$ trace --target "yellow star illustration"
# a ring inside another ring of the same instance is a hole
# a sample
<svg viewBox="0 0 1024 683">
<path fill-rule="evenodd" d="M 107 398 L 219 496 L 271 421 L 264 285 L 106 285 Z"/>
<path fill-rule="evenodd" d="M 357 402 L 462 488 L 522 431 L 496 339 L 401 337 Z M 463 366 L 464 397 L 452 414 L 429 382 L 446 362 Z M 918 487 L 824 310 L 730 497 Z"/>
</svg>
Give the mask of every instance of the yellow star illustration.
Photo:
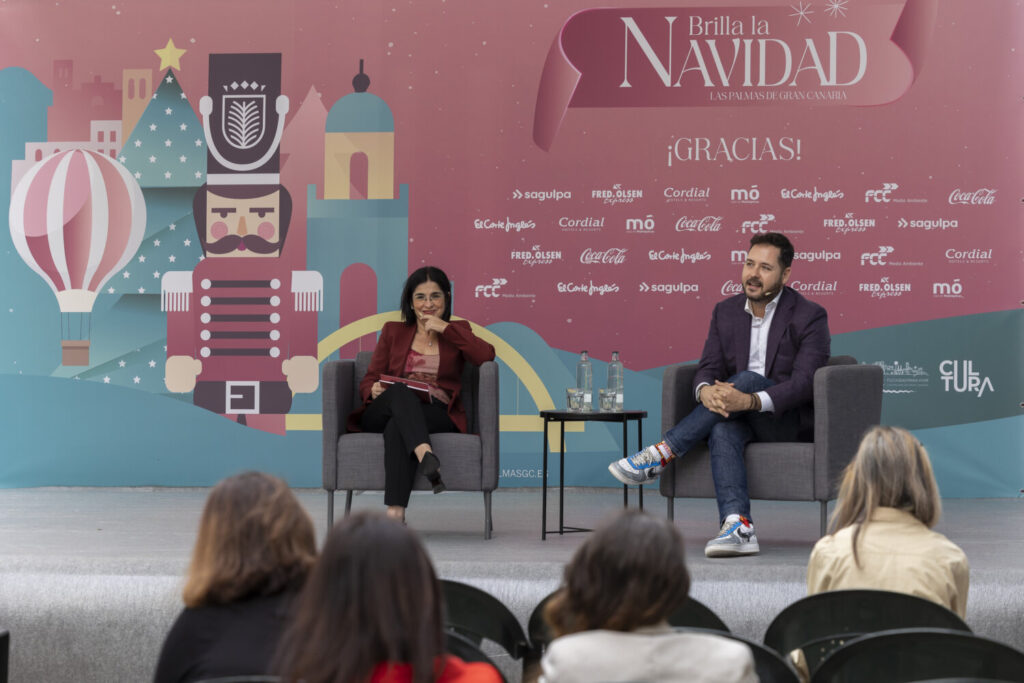
<svg viewBox="0 0 1024 683">
<path fill-rule="evenodd" d="M 181 56 L 188 50 L 177 48 L 174 43 L 173 39 L 169 39 L 165 47 L 161 49 L 154 50 L 154 52 L 161 60 L 159 69 L 163 70 L 169 67 L 173 68 L 177 70 L 181 70 L 180 61 Z"/>
</svg>

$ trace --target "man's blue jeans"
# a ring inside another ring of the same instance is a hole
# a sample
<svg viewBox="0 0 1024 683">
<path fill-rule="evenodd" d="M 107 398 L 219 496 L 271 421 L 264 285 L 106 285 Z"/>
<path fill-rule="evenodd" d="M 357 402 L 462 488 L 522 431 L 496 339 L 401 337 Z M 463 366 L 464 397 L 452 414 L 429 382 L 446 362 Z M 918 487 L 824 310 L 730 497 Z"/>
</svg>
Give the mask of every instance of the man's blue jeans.
<svg viewBox="0 0 1024 683">
<path fill-rule="evenodd" d="M 694 446 L 706 440 L 709 446 L 712 473 L 721 523 L 729 514 L 739 514 L 749 518 L 750 508 L 744 452 L 746 445 L 751 442 L 797 441 L 799 431 L 799 416 L 795 409 L 777 418 L 774 413 L 740 412 L 726 418 L 699 405 L 676 425 L 665 433 L 664 438 L 677 456 L 682 457 Z M 751 371 L 743 371 L 725 380 L 744 393 L 755 393 L 771 386 L 776 382 Z"/>
</svg>

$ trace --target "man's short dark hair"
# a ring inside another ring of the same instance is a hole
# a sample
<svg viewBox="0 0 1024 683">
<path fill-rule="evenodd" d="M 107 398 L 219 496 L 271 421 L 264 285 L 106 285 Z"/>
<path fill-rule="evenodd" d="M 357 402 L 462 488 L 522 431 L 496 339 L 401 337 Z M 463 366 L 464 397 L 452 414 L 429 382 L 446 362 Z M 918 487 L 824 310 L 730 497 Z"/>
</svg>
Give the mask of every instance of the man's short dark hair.
<svg viewBox="0 0 1024 683">
<path fill-rule="evenodd" d="M 750 247 L 761 244 L 765 244 L 779 248 L 780 250 L 779 262 L 783 269 L 791 267 L 795 252 L 794 248 L 790 241 L 785 235 L 775 232 L 769 232 L 764 234 L 754 235 L 750 241 Z"/>
</svg>

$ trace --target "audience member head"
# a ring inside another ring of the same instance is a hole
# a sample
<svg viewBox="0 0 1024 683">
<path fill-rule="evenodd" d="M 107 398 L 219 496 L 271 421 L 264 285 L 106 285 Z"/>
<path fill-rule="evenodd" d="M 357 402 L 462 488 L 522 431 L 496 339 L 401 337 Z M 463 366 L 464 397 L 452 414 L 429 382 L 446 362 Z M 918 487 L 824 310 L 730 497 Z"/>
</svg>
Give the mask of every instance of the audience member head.
<svg viewBox="0 0 1024 683">
<path fill-rule="evenodd" d="M 577 550 L 565 569 L 563 584 L 546 606 L 544 616 L 556 637 L 580 631 L 599 629 L 630 631 L 662 622 L 686 601 L 691 581 L 685 565 L 683 539 L 671 522 L 633 511 L 620 514 L 600 527 Z"/>
<path fill-rule="evenodd" d="M 403 321 L 407 326 L 416 324 L 418 317 L 413 307 L 413 297 L 417 287 L 427 282 L 432 282 L 436 284 L 444 296 L 444 310 L 440 317 L 446 321 L 450 320 L 452 307 L 451 284 L 446 274 L 439 268 L 432 266 L 424 266 L 411 273 L 407 279 L 403 288 L 400 305 Z"/>
<path fill-rule="evenodd" d="M 292 621 L 281 640 L 275 668 L 289 681 L 324 683 L 339 681 L 368 681 L 376 664 L 385 662 L 410 664 L 414 683 L 434 681 L 436 659 L 444 653 L 442 618 L 443 602 L 439 583 L 426 551 L 413 532 L 399 522 L 374 513 L 356 513 L 336 524 L 329 534 L 321 554 L 297 602 Z"/>
<path fill-rule="evenodd" d="M 941 499 L 927 452 L 917 439 L 906 430 L 898 427 L 874 426 L 865 434 L 853 459 L 845 470 L 831 522 L 833 532 L 855 524 L 853 539 L 854 556 L 857 560 L 857 540 L 864 524 L 869 522 L 875 510 L 880 507 L 898 508 L 908 512 L 927 526 L 933 527 L 941 515 Z"/>
<path fill-rule="evenodd" d="M 299 588 L 316 558 L 315 534 L 311 520 L 286 483 L 281 478 L 258 472 L 245 472 L 223 480 L 214 487 L 205 504 L 184 590 L 184 601 L 187 607 L 227 603 L 257 595 L 271 595 L 290 588 Z"/>
</svg>

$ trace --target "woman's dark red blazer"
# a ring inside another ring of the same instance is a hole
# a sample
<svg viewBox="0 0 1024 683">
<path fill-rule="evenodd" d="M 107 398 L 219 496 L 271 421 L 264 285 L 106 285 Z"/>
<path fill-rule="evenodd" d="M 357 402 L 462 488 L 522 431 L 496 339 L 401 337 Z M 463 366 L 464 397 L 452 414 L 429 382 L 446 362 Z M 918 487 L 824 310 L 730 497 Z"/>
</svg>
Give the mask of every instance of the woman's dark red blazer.
<svg viewBox="0 0 1024 683">
<path fill-rule="evenodd" d="M 462 320 L 452 320 L 438 340 L 440 357 L 437 383 L 451 398 L 448 408 L 448 415 L 461 433 L 467 431 L 466 416 L 461 400 L 462 376 L 465 360 L 477 365 L 495 359 L 495 350 L 491 344 L 473 335 L 470 324 Z M 360 420 L 363 411 L 370 401 L 371 386 L 384 374 L 400 376 L 404 373 L 406 359 L 416 332 L 416 325 L 407 325 L 402 322 L 387 322 L 383 327 L 366 374 L 360 383 L 359 392 L 364 404 L 351 414 L 348 421 L 348 431 L 360 431 Z"/>
</svg>

